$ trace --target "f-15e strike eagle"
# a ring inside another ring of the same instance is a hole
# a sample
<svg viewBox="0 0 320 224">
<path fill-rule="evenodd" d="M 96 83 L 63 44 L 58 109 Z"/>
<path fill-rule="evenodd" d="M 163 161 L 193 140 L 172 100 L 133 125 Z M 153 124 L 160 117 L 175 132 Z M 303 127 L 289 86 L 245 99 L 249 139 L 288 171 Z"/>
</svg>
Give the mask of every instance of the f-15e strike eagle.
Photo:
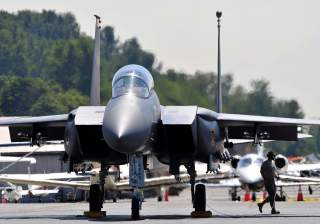
<svg viewBox="0 0 320 224">
<path fill-rule="evenodd" d="M 90 185 L 90 211 L 101 211 L 104 199 L 104 183 L 110 166 L 129 163 L 129 182 L 133 192 L 132 203 L 132 219 L 139 219 L 139 212 L 143 200 L 141 190 L 144 186 L 144 170 L 147 165 L 144 158 L 148 155 L 155 155 L 159 161 L 169 165 L 169 171 L 179 180 L 179 167 L 184 164 L 190 176 L 191 191 L 193 206 L 196 211 L 204 211 L 206 204 L 205 187 L 202 183 L 195 185 L 196 172 L 195 167 L 195 161 L 206 162 L 208 171 L 215 171 L 214 161 L 230 160 L 228 149 L 233 146 L 232 139 L 251 139 L 254 144 L 258 144 L 262 140 L 274 140 L 297 141 L 298 126 L 305 125 L 320 125 L 320 120 L 295 119 L 287 118 L 233 114 L 221 113 L 221 100 L 218 104 L 218 112 L 196 106 L 162 106 L 154 89 L 154 81 L 149 71 L 140 65 L 127 65 L 118 70 L 113 77 L 112 86 L 112 97 L 105 107 L 100 105 L 100 17 L 96 16 L 95 33 L 95 45 L 91 92 L 91 106 L 80 106 L 67 114 L 32 117 L 9 118 L 0 120 L 0 125 L 9 126 L 12 141 L 25 141 L 26 135 L 30 140 L 32 144 L 45 144 L 46 141 L 63 140 L 66 152 L 66 157 L 71 163 L 78 163 L 84 161 L 95 161 L 101 163 L 100 180 L 100 185 L 94 184 Z M 221 98 L 221 86 L 220 84 L 217 99 Z M 218 77 L 220 80 L 220 63 L 218 63 Z"/>
</svg>

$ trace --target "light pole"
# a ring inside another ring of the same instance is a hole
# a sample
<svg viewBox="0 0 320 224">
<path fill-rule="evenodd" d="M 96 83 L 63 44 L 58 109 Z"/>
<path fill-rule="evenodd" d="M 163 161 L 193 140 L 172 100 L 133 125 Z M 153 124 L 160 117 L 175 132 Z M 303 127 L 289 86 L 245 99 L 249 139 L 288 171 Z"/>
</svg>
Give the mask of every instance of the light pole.
<svg viewBox="0 0 320 224">
<path fill-rule="evenodd" d="M 217 85 L 217 96 L 216 104 L 217 102 L 216 109 L 219 114 L 220 113 L 222 112 L 222 95 L 221 78 L 221 63 L 220 46 L 220 19 L 222 15 L 222 13 L 221 11 L 217 11 L 216 14 L 218 25 L 218 54 L 217 71 L 218 82 Z"/>
</svg>

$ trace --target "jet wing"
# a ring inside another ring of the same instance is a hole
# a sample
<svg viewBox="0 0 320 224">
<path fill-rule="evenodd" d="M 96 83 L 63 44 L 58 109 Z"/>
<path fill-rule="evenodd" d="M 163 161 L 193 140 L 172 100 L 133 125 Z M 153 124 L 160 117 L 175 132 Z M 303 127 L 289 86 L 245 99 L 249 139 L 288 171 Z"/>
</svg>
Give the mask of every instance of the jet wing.
<svg viewBox="0 0 320 224">
<path fill-rule="evenodd" d="M 320 120 L 297 119 L 291 118 L 260 116 L 221 113 L 217 113 L 211 110 L 195 106 L 161 106 L 161 123 L 163 143 L 163 147 L 167 147 L 169 151 L 174 152 L 182 158 L 185 156 L 192 156 L 195 148 L 208 152 L 214 150 L 212 144 L 213 136 L 215 141 L 219 141 L 225 137 L 228 132 L 228 138 L 235 144 L 245 143 L 240 140 L 247 140 L 250 142 L 265 141 L 297 141 L 299 137 L 298 131 L 298 127 L 304 125 L 320 125 Z M 238 139 L 234 142 L 230 139 Z M 170 145 L 165 143 L 170 141 Z M 179 149 L 177 148 L 183 148 L 183 151 Z M 204 159 L 200 161 L 204 162 Z"/>
<path fill-rule="evenodd" d="M 1 118 L 0 121 L 0 126 L 8 126 L 21 125 L 26 124 L 24 125 L 31 124 L 39 124 L 43 123 L 44 124 L 49 124 L 63 122 L 67 121 L 69 115 L 67 114 L 63 114 L 59 115 L 44 116 L 32 117 L 15 117 Z"/>
<path fill-rule="evenodd" d="M 253 139 L 229 139 L 229 141 L 234 143 L 235 144 L 243 144 L 252 143 L 252 144 L 254 143 Z M 298 137 L 297 138 L 299 139 L 312 138 L 313 136 L 309 134 L 302 133 L 298 133 Z M 274 142 L 274 140 L 260 140 L 260 143 L 265 143 Z"/>
<path fill-rule="evenodd" d="M 52 180 L 38 180 L 18 178 L 14 178 L 2 176 L 0 176 L 0 181 L 5 181 L 10 183 L 19 184 L 33 185 L 46 186 L 52 186 L 56 187 L 57 186 L 61 187 L 77 189 L 88 190 L 90 189 L 90 187 L 89 183 L 81 183 L 64 181 Z"/>
<path fill-rule="evenodd" d="M 0 126 L 8 126 L 10 134 L 11 142 L 25 142 L 31 139 L 35 139 L 36 133 L 41 133 L 41 138 L 47 141 L 55 141 L 64 139 L 65 128 L 65 124 L 69 117 L 69 114 L 62 114 L 60 115 L 45 116 L 31 117 L 16 117 L 4 118 L 0 119 Z"/>
<path fill-rule="evenodd" d="M 285 175 L 279 175 L 280 179 L 282 180 L 289 181 L 304 182 L 315 182 L 320 183 L 320 178 L 316 178 L 302 177 L 295 176 Z"/>
<path fill-rule="evenodd" d="M 6 177 L 16 179 L 14 178 L 23 179 L 42 180 L 70 180 L 68 181 L 74 180 L 85 179 L 89 179 L 92 174 L 90 171 L 83 174 L 77 174 L 74 172 L 67 173 L 67 172 L 56 173 L 36 174 L 6 174 L 0 175 L 0 179 L 2 177 Z"/>
<path fill-rule="evenodd" d="M 180 182 L 177 182 L 174 176 L 173 175 L 169 176 L 165 176 L 150 178 L 146 179 L 144 188 L 152 188 L 162 186 L 184 186 L 189 184 L 190 179 L 188 174 L 181 174 L 180 177 Z M 225 174 L 200 174 L 202 175 L 197 175 L 196 180 L 196 182 L 208 182 L 217 181 L 223 179 L 229 178 L 229 176 Z M 127 190 L 131 189 L 131 188 L 128 181 L 124 181 L 126 182 L 121 182 L 115 183 L 117 189 L 120 190 Z"/>
<path fill-rule="evenodd" d="M 221 128 L 228 128 L 229 139 L 254 139 L 256 133 L 260 139 L 269 140 L 277 140 L 296 141 L 298 137 L 298 131 L 296 127 L 306 125 L 320 125 L 320 120 L 305 119 L 301 119 L 278 117 L 263 116 L 247 115 L 237 114 L 217 113 L 213 111 L 203 108 L 198 108 L 197 115 L 207 120 L 212 121 L 216 121 Z"/>
<path fill-rule="evenodd" d="M 281 187 L 297 186 L 305 186 L 316 185 L 320 185 L 320 183 L 318 182 L 313 182 L 309 181 L 303 182 L 287 182 L 277 181 L 276 184 L 276 186 Z"/>
<path fill-rule="evenodd" d="M 66 122 L 74 118 L 75 125 L 87 129 L 91 127 L 100 126 L 102 125 L 103 118 L 105 107 L 101 106 L 81 106 L 76 109 L 69 114 L 64 114 L 47 116 L 27 117 L 18 117 L 0 118 L 0 126 L 8 126 L 11 138 L 11 142 L 20 142 L 28 145 L 27 141 L 35 138 L 38 133 L 41 133 L 41 138 L 45 141 L 53 141 L 64 140 Z M 4 146 L 13 146 L 8 144 Z"/>
<path fill-rule="evenodd" d="M 291 118 L 278 117 L 260 116 L 249 115 L 233 114 L 220 113 L 219 115 L 218 113 L 217 119 L 220 123 L 226 126 L 247 125 L 253 124 L 257 123 L 263 125 L 320 125 L 320 120 L 299 119 Z"/>
<path fill-rule="evenodd" d="M 35 164 L 36 163 L 36 159 L 32 157 L 21 158 L 21 157 L 4 156 L 0 156 L 0 163 L 5 162 L 28 162 L 32 164 Z"/>
<path fill-rule="evenodd" d="M 77 189 L 88 190 L 90 189 L 90 183 L 81 181 L 82 182 L 57 181 L 59 180 L 37 180 L 25 178 L 14 178 L 10 177 L 0 176 L 0 181 L 3 181 L 16 184 L 23 184 L 43 186 L 52 186 L 56 187 L 57 186 L 61 187 Z M 181 181 L 177 182 L 173 176 L 167 176 L 151 178 L 146 179 L 144 188 L 150 188 L 162 186 L 184 185 L 189 182 L 189 175 L 185 174 L 180 175 Z M 107 190 L 130 190 L 132 189 L 129 184 L 128 180 L 121 182 L 114 182 L 110 183 L 110 177 L 107 181 L 106 186 Z M 207 181 L 209 182 L 213 180 L 223 179 L 228 178 L 223 174 L 219 175 L 207 174 L 198 175 L 196 179 L 198 181 Z"/>
<path fill-rule="evenodd" d="M 241 187 L 242 185 L 240 181 L 239 182 L 239 178 L 230 178 L 232 179 L 223 180 L 218 183 L 211 183 L 207 184 L 207 187 L 212 188 L 224 188 L 237 187 Z"/>
<path fill-rule="evenodd" d="M 54 189 L 52 190 L 23 190 L 21 191 L 21 195 L 29 195 L 36 196 L 43 195 L 52 194 L 56 194 L 60 191 L 58 189 Z"/>
<path fill-rule="evenodd" d="M 289 164 L 287 169 L 286 172 L 305 171 L 312 170 L 319 170 L 320 168 L 320 163 L 316 163 L 314 164 Z"/>
</svg>

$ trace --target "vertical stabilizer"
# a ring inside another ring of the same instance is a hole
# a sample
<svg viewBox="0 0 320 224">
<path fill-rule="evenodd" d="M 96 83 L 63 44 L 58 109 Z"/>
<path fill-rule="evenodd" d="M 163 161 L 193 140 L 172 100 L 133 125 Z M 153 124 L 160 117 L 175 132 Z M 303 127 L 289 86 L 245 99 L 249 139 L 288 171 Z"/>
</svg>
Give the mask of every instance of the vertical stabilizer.
<svg viewBox="0 0 320 224">
<path fill-rule="evenodd" d="M 98 15 L 94 15 L 96 19 L 95 30 L 95 43 L 93 59 L 93 64 L 91 81 L 90 98 L 90 105 L 93 106 L 99 106 L 100 104 L 100 30 L 101 26 L 100 25 L 101 21 L 99 16 Z"/>
<path fill-rule="evenodd" d="M 256 145 L 256 150 L 258 155 L 262 157 L 264 157 L 264 145 L 261 141 L 261 143 Z"/>
<path fill-rule="evenodd" d="M 216 112 L 221 113 L 222 111 L 222 95 L 221 78 L 221 63 L 220 46 L 220 19 L 222 15 L 222 12 L 218 11 L 217 10 L 216 15 L 218 19 L 218 53 L 217 70 L 217 76 L 218 80 L 217 81 L 217 87 L 216 104 Z"/>
</svg>

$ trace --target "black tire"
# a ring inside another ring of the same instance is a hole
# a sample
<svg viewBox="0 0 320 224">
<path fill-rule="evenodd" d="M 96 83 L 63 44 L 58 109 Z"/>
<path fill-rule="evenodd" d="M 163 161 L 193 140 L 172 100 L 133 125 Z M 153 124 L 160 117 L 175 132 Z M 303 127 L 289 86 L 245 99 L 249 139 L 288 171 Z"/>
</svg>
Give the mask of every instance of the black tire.
<svg viewBox="0 0 320 224">
<path fill-rule="evenodd" d="M 195 187 L 194 203 L 194 207 L 195 211 L 200 211 L 205 212 L 206 210 L 206 192 L 205 185 L 203 184 L 197 184 Z"/>
<path fill-rule="evenodd" d="M 138 198 L 134 197 L 132 198 L 131 209 L 132 209 L 131 218 L 134 220 L 136 220 L 140 218 L 139 209 L 140 211 L 140 202 Z"/>
<path fill-rule="evenodd" d="M 240 201 L 240 196 L 234 195 L 236 196 L 233 196 L 231 197 L 232 201 Z"/>
<path fill-rule="evenodd" d="M 281 196 L 278 194 L 276 194 L 275 199 L 275 201 L 286 201 L 286 196 L 285 195 Z"/>
<path fill-rule="evenodd" d="M 89 210 L 92 211 L 101 211 L 101 195 L 100 186 L 97 184 L 95 184 L 90 186 L 89 199 Z"/>
</svg>

